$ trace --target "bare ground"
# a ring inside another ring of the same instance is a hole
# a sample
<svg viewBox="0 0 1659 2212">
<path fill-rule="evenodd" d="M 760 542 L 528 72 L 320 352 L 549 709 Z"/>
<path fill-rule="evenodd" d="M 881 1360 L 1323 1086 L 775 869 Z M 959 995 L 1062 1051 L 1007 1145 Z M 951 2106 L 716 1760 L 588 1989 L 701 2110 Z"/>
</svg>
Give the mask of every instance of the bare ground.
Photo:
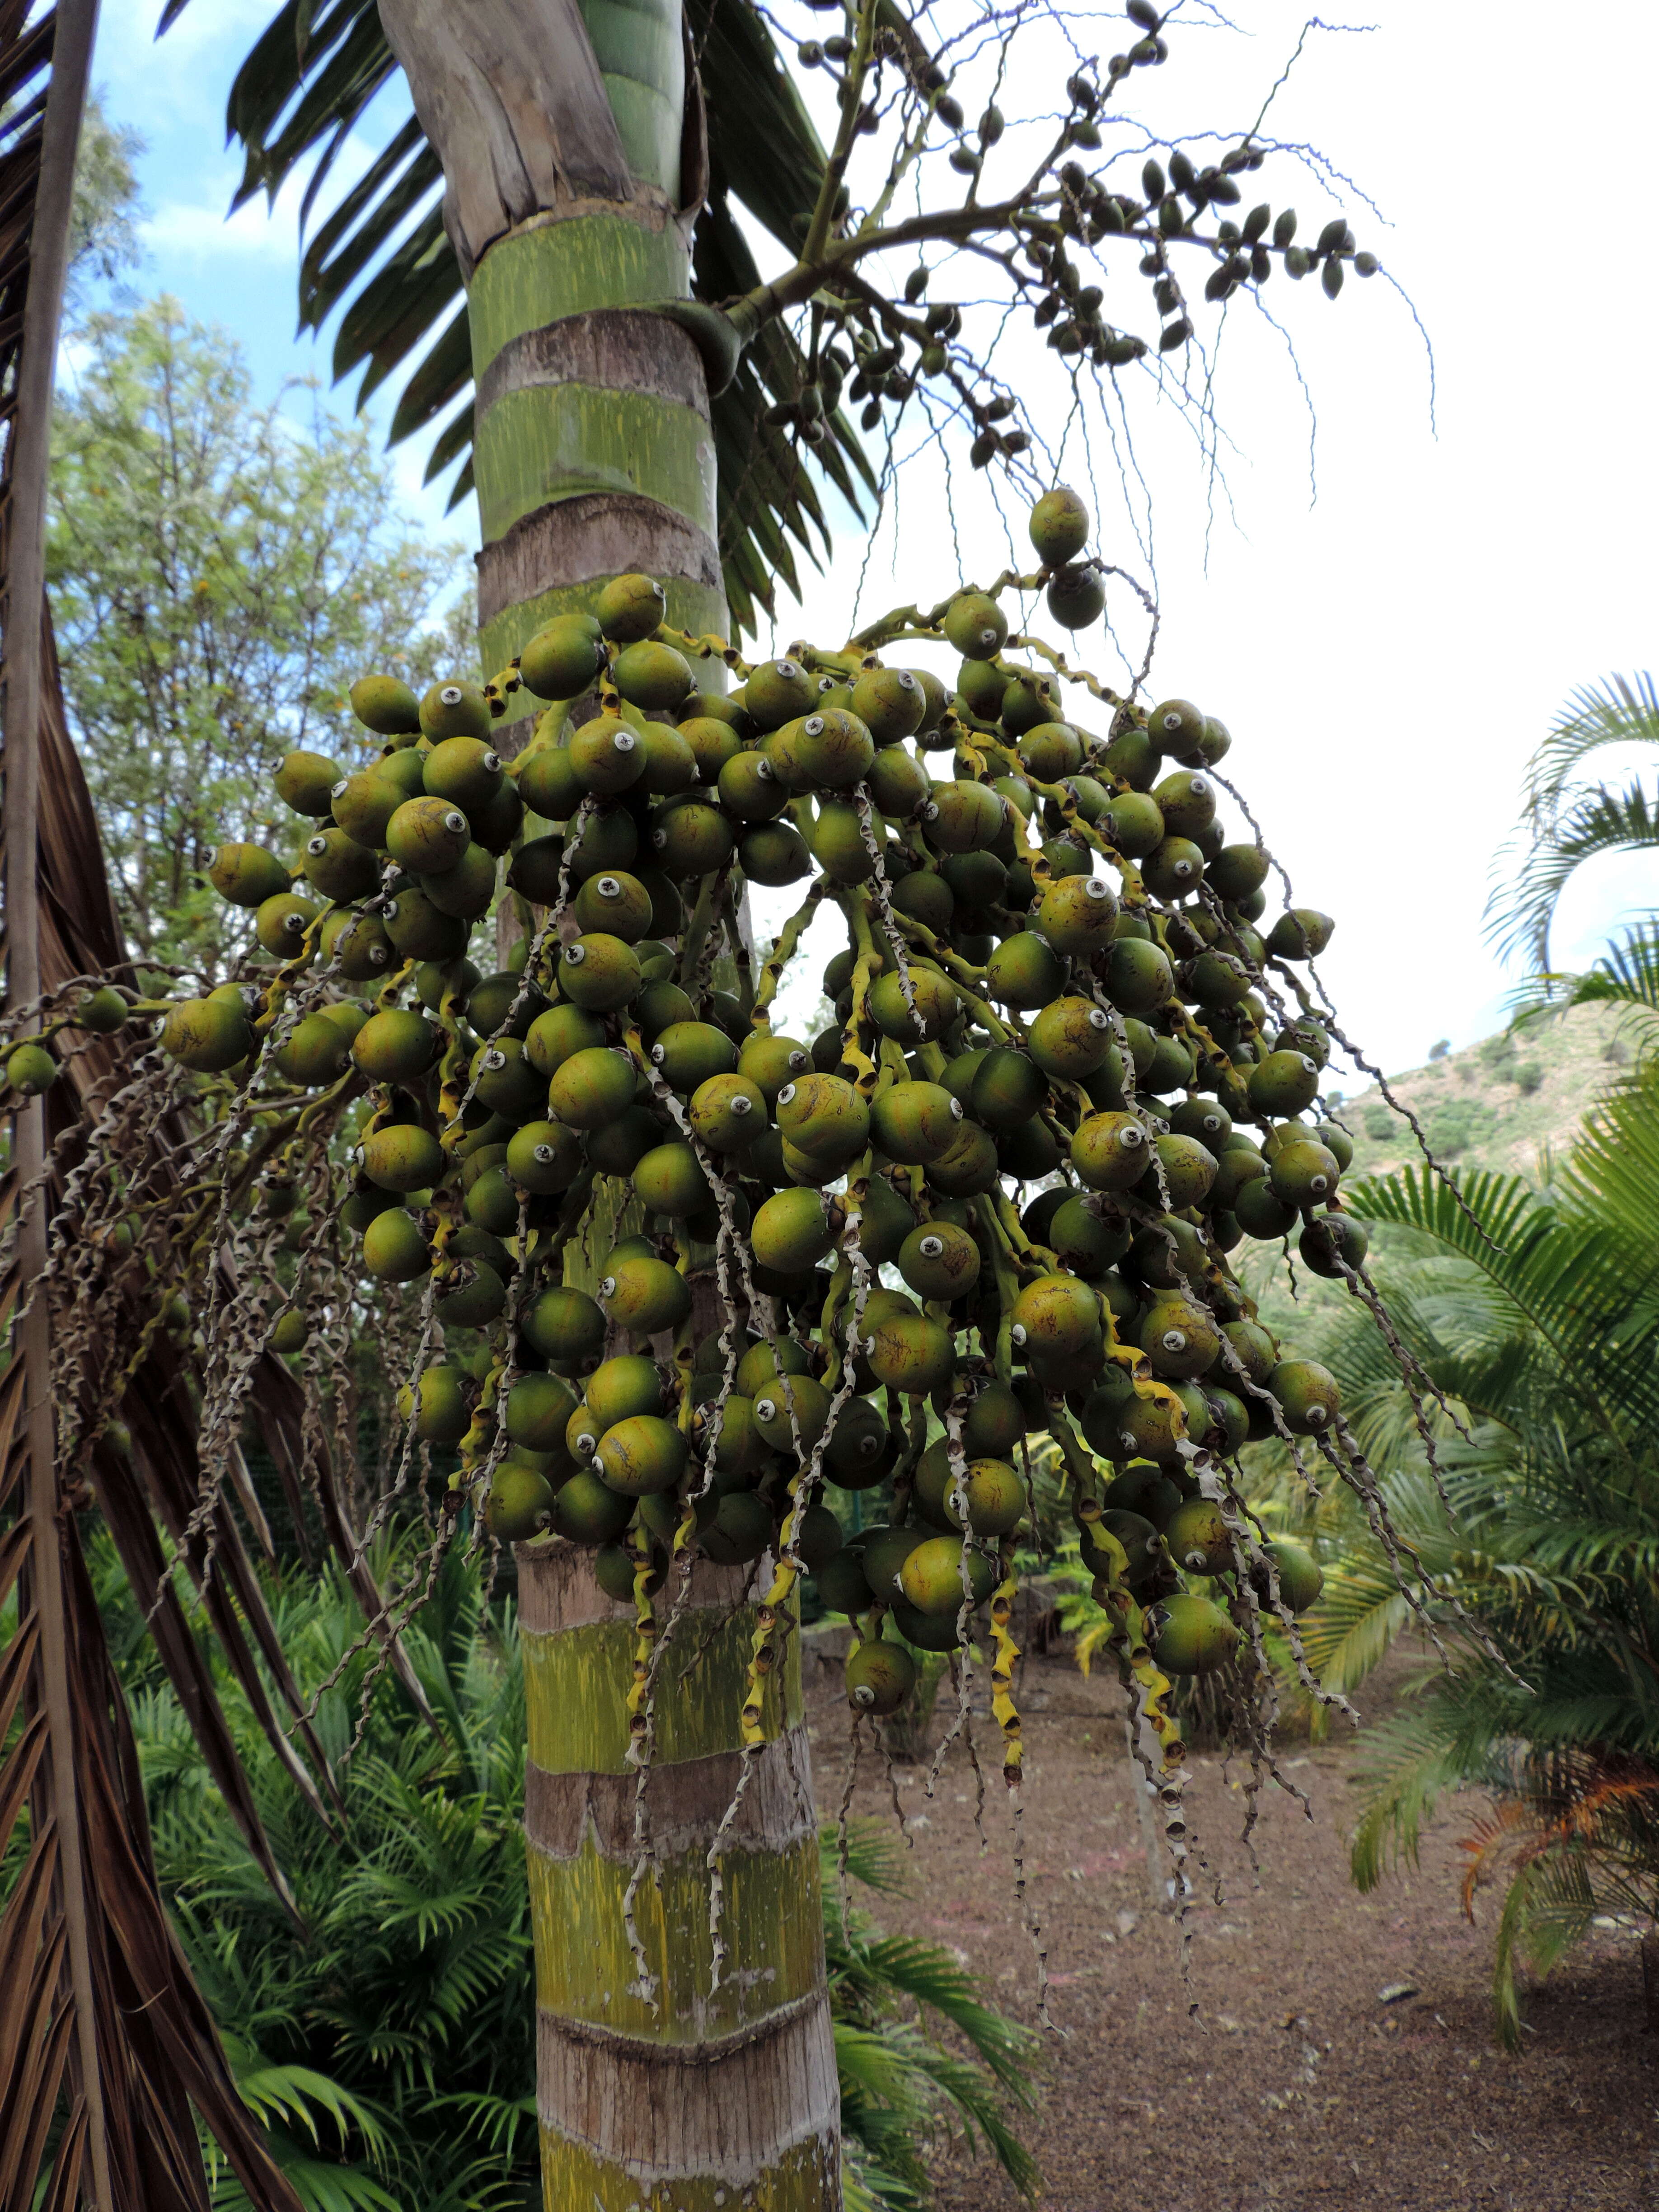
<svg viewBox="0 0 1659 2212">
<path fill-rule="evenodd" d="M 1130 1786 L 1116 1684 L 1059 1658 L 1031 1661 L 1024 1673 L 1027 1872 L 1048 1957 L 1052 2016 L 1042 2110 L 1025 2132 L 1044 2169 L 1044 2212 L 1389 2212 L 1659 2210 L 1659 2039 L 1645 2035 L 1638 1945 L 1626 1930 L 1598 1930 L 1528 2002 L 1524 2052 L 1509 2058 L 1492 2042 L 1489 1993 L 1492 1908 L 1472 1928 L 1459 1911 L 1459 1844 L 1481 1807 L 1473 1797 L 1455 1802 L 1431 1831 L 1419 1866 L 1363 1897 L 1349 1881 L 1346 1836 L 1352 1817 L 1353 1739 L 1283 1747 L 1288 1776 L 1310 1795 L 1315 1818 L 1270 1788 L 1257 1832 L 1259 1886 L 1242 1844 L 1244 1769 L 1200 1753 L 1192 1760 L 1191 1825 L 1224 1899 L 1217 1906 L 1204 1880 L 1188 1917 L 1196 2022 L 1188 2019 L 1174 1920 L 1152 1903 L 1145 1833 Z M 930 1802 L 922 1766 L 893 1770 L 915 1845 L 909 1898 L 873 1901 L 879 1922 L 953 1945 L 1009 2013 L 1036 2024 L 1035 1955 L 1015 1902 L 994 1730 L 981 1711 L 976 1729 L 988 1775 L 984 1851 L 975 1832 L 975 1779 L 957 1748 Z M 847 1717 L 829 1654 L 810 1674 L 818 1802 L 832 1816 L 845 1775 Z M 935 2164 L 938 2212 L 1016 2212 L 1020 2201 L 994 2166 L 956 2150 Z M 893 1818 L 888 1778 L 866 1757 L 853 1810 Z M 950 1718 L 947 1684 L 933 1736 Z"/>
</svg>

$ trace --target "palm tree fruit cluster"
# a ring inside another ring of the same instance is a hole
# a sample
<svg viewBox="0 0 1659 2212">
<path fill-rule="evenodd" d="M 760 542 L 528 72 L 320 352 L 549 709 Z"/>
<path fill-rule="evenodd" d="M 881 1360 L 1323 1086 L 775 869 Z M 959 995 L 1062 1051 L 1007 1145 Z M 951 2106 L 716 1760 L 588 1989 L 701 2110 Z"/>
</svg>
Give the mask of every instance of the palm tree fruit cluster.
<svg viewBox="0 0 1659 2212">
<path fill-rule="evenodd" d="M 1173 1678 L 1234 1670 L 1318 1595 L 1310 1557 L 1261 1536 L 1244 1501 L 1238 1451 L 1277 1437 L 1297 1462 L 1368 1484 L 1330 1373 L 1274 1340 L 1233 1265 L 1254 1242 L 1293 1242 L 1309 1268 L 1363 1280 L 1364 1235 L 1341 1205 L 1350 1143 L 1318 1098 L 1333 1037 L 1312 969 L 1333 924 L 1310 908 L 1267 914 L 1269 854 L 1226 826 L 1227 727 L 1180 696 L 1139 705 L 1068 669 L 1010 612 L 1018 596 L 1081 591 L 1090 519 L 1076 494 L 1056 489 L 1031 515 L 1037 571 L 890 617 L 835 652 L 801 643 L 763 663 L 665 628 L 659 586 L 629 575 L 605 586 L 593 615 L 559 616 L 493 684 L 439 683 L 422 698 L 380 675 L 353 689 L 366 757 L 289 753 L 273 777 L 296 823 L 291 851 L 228 844 L 207 874 L 250 918 L 254 949 L 235 981 L 167 1008 L 161 1044 L 249 1115 L 279 1097 L 331 1129 L 352 1273 L 420 1315 L 420 1354 L 400 1400 L 410 1443 L 455 1452 L 450 1504 L 495 1539 L 586 1547 L 601 1588 L 643 1610 L 680 1559 L 772 1563 L 774 1616 L 809 1574 L 821 1604 L 858 1624 L 846 1681 L 856 1712 L 882 1716 L 905 1701 L 921 1654 L 994 1641 L 1008 1761 L 1018 1764 L 1006 1626 L 1020 1559 L 1031 1557 L 1033 1457 L 1057 1470 L 1078 1556 L 1111 1617 L 1114 1649 L 1156 1714 Z M 834 1019 L 816 1036 L 774 1027 L 780 980 L 818 918 L 838 916 L 843 941 L 822 972 Z M 742 886 L 801 884 L 802 902 L 763 961 L 746 944 Z M 515 758 L 491 741 L 500 714 L 521 691 L 542 703 Z M 487 951 L 505 915 L 519 933 L 501 965 Z"/>
</svg>

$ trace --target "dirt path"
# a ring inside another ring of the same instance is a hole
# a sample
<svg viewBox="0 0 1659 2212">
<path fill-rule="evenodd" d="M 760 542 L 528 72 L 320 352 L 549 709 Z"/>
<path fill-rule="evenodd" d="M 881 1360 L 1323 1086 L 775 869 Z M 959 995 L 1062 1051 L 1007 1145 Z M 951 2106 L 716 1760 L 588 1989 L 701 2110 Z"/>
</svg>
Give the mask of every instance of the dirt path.
<svg viewBox="0 0 1659 2212">
<path fill-rule="evenodd" d="M 1027 1669 L 1028 1869 L 1049 1954 L 1052 2013 L 1066 2035 L 1049 2040 L 1044 2108 L 1028 2136 L 1045 2172 L 1044 2212 L 1345 2212 L 1659 2209 L 1659 2039 L 1644 2035 L 1638 1946 L 1627 1934 L 1598 1932 L 1528 2003 L 1525 2053 L 1508 2059 L 1491 2040 L 1488 1984 L 1492 1911 L 1473 1929 L 1458 1911 L 1456 1842 L 1473 1818 L 1473 1801 L 1455 1804 L 1432 1832 L 1419 1867 L 1364 1898 L 1349 1882 L 1346 1849 L 1353 1758 L 1346 1744 L 1285 1747 L 1286 1770 L 1312 1798 L 1316 1820 L 1269 1790 L 1257 1832 L 1264 1886 L 1255 1887 L 1239 1836 L 1244 1808 L 1238 1768 L 1195 1756 L 1191 1824 L 1226 1900 L 1193 1908 L 1193 1986 L 1202 2017 L 1188 2021 L 1171 1919 L 1152 1908 L 1145 1843 L 1126 1769 L 1118 1691 L 1054 1659 Z M 1035 2022 L 1034 1955 L 1013 1903 L 1000 1779 L 989 1759 L 986 1854 L 974 1832 L 973 1777 L 956 1753 L 930 1804 L 920 1768 L 895 1770 L 915 1840 L 911 1899 L 878 1901 L 879 1920 L 954 1945 L 1012 2014 Z M 939 2212 L 1014 2212 L 1019 2201 L 992 2166 L 954 2156 L 937 2166 Z M 824 1668 L 812 1696 L 819 1802 L 839 1799 L 847 1723 Z M 892 1818 L 886 1780 L 878 1770 L 854 1810 Z M 1381 1992 L 1403 1984 L 1414 1992 L 1384 2002 Z"/>
</svg>

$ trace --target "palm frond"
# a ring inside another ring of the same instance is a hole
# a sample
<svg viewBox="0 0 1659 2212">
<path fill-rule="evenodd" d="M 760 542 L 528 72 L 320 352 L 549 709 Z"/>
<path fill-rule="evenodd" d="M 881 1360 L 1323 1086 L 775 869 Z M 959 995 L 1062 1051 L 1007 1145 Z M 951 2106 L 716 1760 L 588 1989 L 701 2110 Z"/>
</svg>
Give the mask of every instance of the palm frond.
<svg viewBox="0 0 1659 2212">
<path fill-rule="evenodd" d="M 1632 782 L 1622 793 L 1601 786 L 1586 792 L 1527 849 L 1510 885 L 1493 899 L 1492 929 L 1497 948 L 1503 957 L 1522 950 L 1540 970 L 1548 969 L 1550 926 L 1564 890 L 1578 869 L 1595 859 L 1621 853 L 1650 850 L 1659 844 L 1659 802 L 1638 782 Z"/>
</svg>

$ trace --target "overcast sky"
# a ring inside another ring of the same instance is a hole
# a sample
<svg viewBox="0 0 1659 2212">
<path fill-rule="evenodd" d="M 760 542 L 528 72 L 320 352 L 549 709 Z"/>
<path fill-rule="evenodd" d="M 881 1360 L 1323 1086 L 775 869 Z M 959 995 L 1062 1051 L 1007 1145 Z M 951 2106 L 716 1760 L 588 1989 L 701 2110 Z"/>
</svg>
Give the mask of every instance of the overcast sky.
<svg viewBox="0 0 1659 2212">
<path fill-rule="evenodd" d="M 1650 88 L 1659 78 L 1659 12 L 1649 0 L 1609 0 L 1589 16 L 1486 0 L 1370 0 L 1366 36 L 1315 36 L 1273 112 L 1280 138 L 1314 141 L 1379 204 L 1385 224 L 1346 197 L 1350 222 L 1409 292 L 1435 348 L 1434 416 L 1423 337 L 1381 278 L 1327 302 L 1314 286 L 1269 288 L 1318 410 L 1317 499 L 1310 499 L 1307 404 L 1280 340 L 1235 311 L 1223 350 L 1217 404 L 1229 440 L 1228 498 L 1211 522 L 1204 482 L 1169 410 L 1145 415 L 1163 629 L 1152 688 L 1195 697 L 1234 732 L 1231 763 L 1304 899 L 1340 918 L 1326 971 L 1353 1029 L 1390 1068 L 1417 1063 L 1440 1036 L 1461 1044 L 1498 1025 L 1507 980 L 1482 939 L 1481 916 L 1494 855 L 1512 828 L 1522 763 L 1576 686 L 1654 661 L 1654 285 L 1633 246 L 1651 194 Z M 236 66 L 276 0 L 194 0 L 177 28 L 152 45 L 155 0 L 105 11 L 95 73 L 112 116 L 144 132 L 145 259 L 130 280 L 144 295 L 165 289 L 241 340 L 264 390 L 295 373 L 329 375 L 328 345 L 295 338 L 295 216 L 291 200 L 223 218 L 240 164 L 223 143 L 224 101 Z M 1295 44 L 1305 12 L 1273 0 L 1236 0 L 1236 24 L 1188 35 L 1154 90 L 1160 116 L 1225 131 L 1245 126 Z M 891 599 L 942 593 L 959 580 L 934 465 L 924 456 L 863 580 L 865 617 Z M 1556 949 L 1565 965 L 1586 963 L 1611 926 L 1655 899 L 1652 860 L 1605 866 L 1568 896 Z M 848 536 L 815 603 L 811 634 L 830 643 L 856 599 L 864 548 Z M 476 517 L 418 490 L 424 455 L 405 447 L 397 464 L 406 498 L 437 532 L 472 539 Z M 957 539 L 968 571 L 993 574 L 1004 556 L 991 518 L 969 497 Z M 1009 114 L 1053 104 L 1054 66 L 1032 46 L 1001 96 Z M 1337 207 L 1286 167 L 1258 179 L 1263 196 L 1296 202 L 1306 234 Z M 1101 550 L 1145 569 L 1127 517 L 1103 485 Z M 393 118 L 389 107 L 340 167 L 357 174 Z M 792 6 L 785 19 L 823 33 L 826 18 Z M 782 641 L 810 625 L 786 602 Z M 1064 472 L 1083 482 L 1075 446 Z"/>
</svg>

